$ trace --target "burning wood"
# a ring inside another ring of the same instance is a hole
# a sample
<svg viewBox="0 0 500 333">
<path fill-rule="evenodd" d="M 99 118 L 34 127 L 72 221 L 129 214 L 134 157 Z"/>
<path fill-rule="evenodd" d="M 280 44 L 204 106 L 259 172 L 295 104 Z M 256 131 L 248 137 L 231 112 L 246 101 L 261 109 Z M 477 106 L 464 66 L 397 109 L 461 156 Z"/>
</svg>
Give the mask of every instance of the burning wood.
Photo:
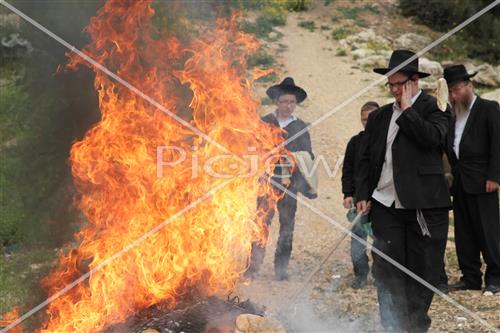
<svg viewBox="0 0 500 333">
<path fill-rule="evenodd" d="M 164 305 L 157 305 L 144 310 L 120 324 L 114 325 L 103 331 L 103 333 L 121 333 L 125 332 L 138 333 L 151 333 L 155 332 L 162 333 L 176 333 L 187 332 L 194 333 L 199 332 L 224 333 L 234 332 L 237 327 L 243 327 L 242 320 L 242 314 L 254 316 L 249 321 L 255 322 L 255 318 L 263 318 L 264 311 L 248 300 L 240 303 L 237 298 L 228 301 L 224 301 L 216 297 L 210 297 L 206 299 L 196 302 L 191 305 L 180 305 L 174 311 L 166 311 Z M 259 332 L 275 332 L 264 329 Z M 243 332 L 257 332 L 253 330 L 243 330 Z M 248 324 L 244 327 L 254 327 Z"/>
</svg>

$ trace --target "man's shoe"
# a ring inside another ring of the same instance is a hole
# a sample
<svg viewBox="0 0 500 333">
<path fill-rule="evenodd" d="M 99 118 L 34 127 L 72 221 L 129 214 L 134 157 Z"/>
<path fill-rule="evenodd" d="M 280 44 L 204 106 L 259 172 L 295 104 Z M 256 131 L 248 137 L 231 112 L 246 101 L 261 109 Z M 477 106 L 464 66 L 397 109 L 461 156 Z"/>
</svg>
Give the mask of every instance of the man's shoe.
<svg viewBox="0 0 500 333">
<path fill-rule="evenodd" d="M 463 280 L 461 280 L 454 284 L 450 284 L 448 287 L 450 292 L 451 291 L 468 290 L 481 290 L 481 286 L 474 286 L 467 283 Z"/>
<path fill-rule="evenodd" d="M 447 294 L 449 293 L 449 289 L 448 284 L 445 284 L 443 283 L 438 285 L 435 287 L 443 293 L 443 294 Z"/>
<path fill-rule="evenodd" d="M 367 285 L 367 278 L 365 277 L 355 277 L 352 283 L 351 284 L 351 288 L 356 289 L 362 289 L 366 287 Z"/>
<path fill-rule="evenodd" d="M 496 285 L 491 285 L 491 284 L 487 286 L 486 287 L 483 292 L 483 295 L 486 296 L 491 296 L 495 294 L 500 293 L 500 286 Z"/>
</svg>

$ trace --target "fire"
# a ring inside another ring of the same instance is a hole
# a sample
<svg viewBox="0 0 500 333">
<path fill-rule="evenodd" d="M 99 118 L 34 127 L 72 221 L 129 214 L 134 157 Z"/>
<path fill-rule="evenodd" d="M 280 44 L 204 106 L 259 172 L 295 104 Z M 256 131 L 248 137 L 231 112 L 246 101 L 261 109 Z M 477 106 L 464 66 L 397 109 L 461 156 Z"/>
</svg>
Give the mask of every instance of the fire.
<svg viewBox="0 0 500 333">
<path fill-rule="evenodd" d="M 196 39 L 184 42 L 174 37 L 158 34 L 151 22 L 154 12 L 149 1 L 125 1 L 109 0 L 91 21 L 87 29 L 92 41 L 83 51 L 91 57 L 229 150 L 229 154 L 178 122 L 127 88 L 95 68 L 95 87 L 98 93 L 102 119 L 83 139 L 73 145 L 70 155 L 71 168 L 79 195 L 76 201 L 89 223 L 76 235 L 78 248 L 62 256 L 57 269 L 43 282 L 52 296 L 70 283 L 129 245 L 211 190 L 229 180 L 228 184 L 136 246 L 92 274 L 89 278 L 48 305 L 48 321 L 42 332 L 94 332 L 121 321 L 140 310 L 159 302 L 166 302 L 173 308 L 179 299 L 191 295 L 223 295 L 232 291 L 246 266 L 252 242 L 261 239 L 259 226 L 255 222 L 256 197 L 269 190 L 259 180 L 266 167 L 265 162 L 243 163 L 247 155 L 263 156 L 282 141 L 281 133 L 260 121 L 257 110 L 260 105 L 251 92 L 254 75 L 247 73 L 245 58 L 260 46 L 255 39 L 237 30 L 235 18 L 218 20 L 215 26 L 207 27 Z M 73 53 L 67 68 L 74 69 L 80 65 L 90 66 Z M 161 151 L 161 171 L 164 177 L 158 177 L 157 159 Z M 177 150 L 157 148 L 162 146 L 176 146 Z M 214 172 L 232 177 L 214 177 Z"/>
<path fill-rule="evenodd" d="M 0 319 L 0 328 L 2 327 L 6 327 L 11 324 L 19 318 L 19 309 L 20 308 L 16 307 L 10 311 L 2 315 Z M 14 327 L 9 331 L 12 333 L 22 333 L 23 331 L 22 325 L 21 324 Z"/>
</svg>

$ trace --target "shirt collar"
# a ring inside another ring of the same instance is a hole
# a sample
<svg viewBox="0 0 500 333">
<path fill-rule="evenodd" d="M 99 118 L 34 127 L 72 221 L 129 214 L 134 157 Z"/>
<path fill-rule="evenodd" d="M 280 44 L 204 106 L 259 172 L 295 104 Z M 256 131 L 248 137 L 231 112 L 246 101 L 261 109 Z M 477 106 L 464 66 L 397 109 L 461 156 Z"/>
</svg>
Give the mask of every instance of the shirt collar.
<svg viewBox="0 0 500 333">
<path fill-rule="evenodd" d="M 274 116 L 280 125 L 280 127 L 285 127 L 292 122 L 298 119 L 294 114 L 291 114 L 288 118 L 284 119 L 282 119 L 278 118 L 278 116 L 276 110 L 272 112 Z M 285 124 L 284 126 L 282 125 Z"/>
<path fill-rule="evenodd" d="M 477 95 L 474 95 L 474 96 L 471 103 L 470 102 L 469 110 L 468 108 L 469 112 L 472 108 L 477 98 Z"/>
<path fill-rule="evenodd" d="M 421 94 L 422 92 L 422 91 L 420 88 L 419 90 L 415 96 L 413 98 L 412 96 L 411 102 L 412 106 Z"/>
</svg>

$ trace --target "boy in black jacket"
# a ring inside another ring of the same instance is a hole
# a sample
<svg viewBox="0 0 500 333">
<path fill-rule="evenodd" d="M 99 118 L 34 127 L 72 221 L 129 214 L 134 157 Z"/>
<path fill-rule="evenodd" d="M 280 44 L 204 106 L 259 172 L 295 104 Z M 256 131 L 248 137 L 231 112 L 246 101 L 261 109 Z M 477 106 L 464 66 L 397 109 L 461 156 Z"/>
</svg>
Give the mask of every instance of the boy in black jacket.
<svg viewBox="0 0 500 333">
<path fill-rule="evenodd" d="M 348 217 L 354 217 L 356 213 L 354 194 L 355 192 L 355 175 L 360 157 L 364 131 L 362 131 L 351 138 L 347 145 L 344 160 L 342 171 L 342 191 L 344 195 L 343 206 L 349 210 Z M 352 288 L 357 289 L 364 288 L 367 283 L 367 278 L 369 271 L 368 257 L 366 253 L 366 246 L 351 238 L 351 258 L 355 277 L 351 285 Z M 375 102 L 369 101 L 362 106 L 361 111 L 361 122 L 364 128 L 367 122 L 369 114 L 380 106 Z M 352 231 L 355 234 L 366 241 L 368 234 L 365 225 L 367 221 L 361 221 Z M 367 220 L 367 215 L 362 218 Z"/>
</svg>

